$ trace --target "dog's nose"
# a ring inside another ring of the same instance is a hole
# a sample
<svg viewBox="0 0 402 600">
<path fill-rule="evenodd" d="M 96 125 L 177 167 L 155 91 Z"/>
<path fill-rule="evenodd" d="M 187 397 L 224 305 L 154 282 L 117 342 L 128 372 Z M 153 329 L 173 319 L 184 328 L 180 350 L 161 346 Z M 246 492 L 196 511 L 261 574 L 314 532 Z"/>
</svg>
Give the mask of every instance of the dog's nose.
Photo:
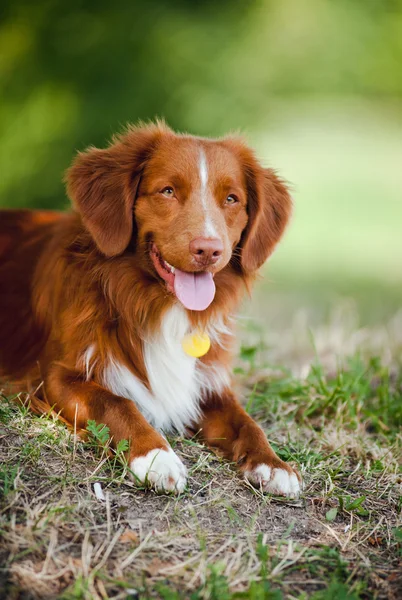
<svg viewBox="0 0 402 600">
<path fill-rule="evenodd" d="M 189 245 L 189 250 L 196 262 L 204 266 L 215 264 L 219 259 L 223 252 L 223 244 L 221 240 L 217 238 L 211 238 L 199 237 L 192 240 Z"/>
</svg>

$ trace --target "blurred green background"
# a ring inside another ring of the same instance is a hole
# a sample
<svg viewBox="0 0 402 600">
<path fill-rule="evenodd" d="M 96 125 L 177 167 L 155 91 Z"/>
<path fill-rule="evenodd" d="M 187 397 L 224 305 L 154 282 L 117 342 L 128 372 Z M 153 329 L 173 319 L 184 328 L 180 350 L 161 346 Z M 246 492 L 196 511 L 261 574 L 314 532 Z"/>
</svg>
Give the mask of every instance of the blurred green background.
<svg viewBox="0 0 402 600">
<path fill-rule="evenodd" d="M 363 322 L 387 317 L 402 304 L 402 3 L 398 0 L 203 0 L 129 0 L 117 1 L 3 0 L 0 10 L 0 174 L 0 207 L 63 207 L 67 204 L 61 179 L 75 152 L 90 144 L 103 146 L 126 122 L 163 116 L 172 127 L 198 134 L 216 136 L 231 130 L 241 130 L 255 147 L 262 162 L 276 168 L 292 185 L 295 209 L 292 225 L 267 269 L 268 281 L 260 287 L 252 312 L 265 305 L 268 292 L 279 308 L 272 313 L 286 321 L 299 304 L 314 305 L 321 316 L 336 298 L 346 296 L 356 299 Z"/>
</svg>

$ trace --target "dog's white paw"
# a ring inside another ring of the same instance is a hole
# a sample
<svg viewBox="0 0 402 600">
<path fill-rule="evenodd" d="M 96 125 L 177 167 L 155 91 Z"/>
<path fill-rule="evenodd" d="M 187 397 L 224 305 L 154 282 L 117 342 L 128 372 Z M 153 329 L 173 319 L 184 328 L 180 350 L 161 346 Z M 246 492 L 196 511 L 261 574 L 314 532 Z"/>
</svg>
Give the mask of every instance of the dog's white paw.
<svg viewBox="0 0 402 600">
<path fill-rule="evenodd" d="M 150 451 L 145 455 L 133 459 L 130 465 L 130 469 L 138 480 L 142 483 L 148 484 L 160 492 L 167 492 L 182 493 L 185 487 L 187 478 L 187 471 L 185 466 L 171 448 L 167 450 L 158 448 Z"/>
<path fill-rule="evenodd" d="M 256 487 L 262 489 L 262 491 L 277 495 L 281 495 L 291 497 L 298 497 L 302 487 L 298 477 L 294 471 L 289 473 L 287 470 L 280 468 L 273 468 L 266 464 L 259 464 L 254 469 L 245 471 L 245 478 Z"/>
</svg>

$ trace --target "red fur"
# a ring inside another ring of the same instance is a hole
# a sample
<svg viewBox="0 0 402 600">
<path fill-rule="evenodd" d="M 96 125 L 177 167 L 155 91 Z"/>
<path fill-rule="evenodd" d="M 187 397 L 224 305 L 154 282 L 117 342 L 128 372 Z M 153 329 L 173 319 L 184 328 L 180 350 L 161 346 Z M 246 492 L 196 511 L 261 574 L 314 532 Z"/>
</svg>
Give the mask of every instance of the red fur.
<svg viewBox="0 0 402 600">
<path fill-rule="evenodd" d="M 213 267 L 217 291 L 214 301 L 204 312 L 189 312 L 190 321 L 202 327 L 219 316 L 225 320 L 236 309 L 245 288 L 250 286 L 257 270 L 268 257 L 281 236 L 290 214 L 291 202 L 285 186 L 271 170 L 262 168 L 249 148 L 239 139 L 208 140 L 174 133 L 162 123 L 129 129 L 104 150 L 92 148 L 78 155 L 66 176 L 67 188 L 75 210 L 67 214 L 23 211 L 2 211 L 0 218 L 0 374 L 7 379 L 29 378 L 34 386 L 44 380 L 44 393 L 40 407 L 52 407 L 71 425 L 84 430 L 89 418 L 107 424 L 115 444 L 121 439 L 131 440 L 130 460 L 156 448 L 167 448 L 167 442 L 143 417 L 132 401 L 116 396 L 101 385 L 101 375 L 110 354 L 128 367 L 145 385 L 149 385 L 142 350 L 142 338 L 159 329 L 164 313 L 177 301 L 156 273 L 149 256 L 151 236 L 167 261 L 183 270 L 194 270 L 188 248 L 189 239 L 200 235 L 202 223 L 195 182 L 198 177 L 197 158 L 201 147 L 208 157 L 210 185 L 214 188 L 214 212 L 224 244 L 223 263 Z M 195 429 L 202 428 L 203 439 L 230 459 L 241 463 L 241 468 L 248 469 L 262 461 L 289 470 L 274 454 L 261 430 L 238 404 L 229 389 L 220 396 L 210 395 L 203 399 L 203 415 L 200 423 L 193 424 Z M 230 351 L 213 344 L 203 361 L 230 364 Z M 97 349 L 89 381 L 81 357 L 92 343 Z M 160 191 L 166 184 L 175 185 L 175 202 L 162 198 Z M 221 202 L 228 193 L 235 193 L 239 201 L 229 208 Z"/>
</svg>

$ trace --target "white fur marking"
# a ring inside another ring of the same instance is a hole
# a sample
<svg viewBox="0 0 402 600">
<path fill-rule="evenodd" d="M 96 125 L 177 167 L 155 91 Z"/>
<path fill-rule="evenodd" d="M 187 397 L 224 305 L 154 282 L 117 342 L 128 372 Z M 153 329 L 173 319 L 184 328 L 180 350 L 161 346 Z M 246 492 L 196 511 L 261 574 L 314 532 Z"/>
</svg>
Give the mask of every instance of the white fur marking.
<svg viewBox="0 0 402 600">
<path fill-rule="evenodd" d="M 86 375 L 86 380 L 88 381 L 91 379 L 93 370 L 96 362 L 96 360 L 91 363 L 93 356 L 95 352 L 95 345 L 93 344 L 87 348 L 82 358 L 82 362 L 84 366 Z"/>
<path fill-rule="evenodd" d="M 211 210 L 211 206 L 207 206 L 211 202 L 208 190 L 208 169 L 206 156 L 204 150 L 200 149 L 199 171 L 200 175 L 201 189 L 200 195 L 204 213 L 204 233 L 206 237 L 218 237 L 218 234 L 210 215 Z"/>
<path fill-rule="evenodd" d="M 218 364 L 207 365 L 183 352 L 181 342 L 184 336 L 190 329 L 188 318 L 184 309 L 180 305 L 176 305 L 164 316 L 159 334 L 152 339 L 143 341 L 144 360 L 147 372 L 150 390 L 126 367 L 111 357 L 108 365 L 103 374 L 103 385 L 114 393 L 133 400 L 150 424 L 156 428 L 167 432 L 176 431 L 183 433 L 186 427 L 197 422 L 200 415 L 199 403 L 203 392 L 208 391 L 220 392 L 231 383 L 227 370 Z M 214 331 L 214 339 L 218 339 L 218 325 L 226 333 L 226 324 L 218 322 Z"/>
<path fill-rule="evenodd" d="M 258 464 L 253 471 L 247 471 L 246 474 L 247 478 L 253 483 L 255 483 L 258 485 L 262 484 L 263 485 L 269 482 L 271 478 L 271 469 L 268 465 L 264 464 Z"/>
<path fill-rule="evenodd" d="M 165 491 L 180 493 L 184 490 L 187 478 L 187 471 L 185 466 L 171 448 L 167 450 L 157 448 L 150 451 L 144 456 L 137 457 L 131 462 L 130 469 L 141 483 L 148 483 L 157 490 L 162 492 Z"/>
<path fill-rule="evenodd" d="M 290 474 L 284 469 L 279 468 L 273 469 L 268 465 L 264 464 L 258 464 L 253 470 L 244 472 L 246 479 L 256 486 L 262 488 L 262 491 L 278 495 L 293 497 L 297 497 L 301 490 L 301 486 L 296 474 L 294 472 Z"/>
</svg>

